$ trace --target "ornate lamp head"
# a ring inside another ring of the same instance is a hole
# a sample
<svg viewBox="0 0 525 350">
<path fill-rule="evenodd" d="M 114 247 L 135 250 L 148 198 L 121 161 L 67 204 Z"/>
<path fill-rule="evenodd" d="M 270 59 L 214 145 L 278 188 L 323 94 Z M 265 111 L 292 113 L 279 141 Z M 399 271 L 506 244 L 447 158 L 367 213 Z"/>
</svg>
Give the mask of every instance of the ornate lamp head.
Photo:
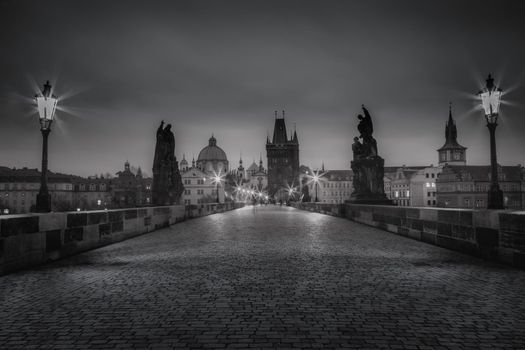
<svg viewBox="0 0 525 350">
<path fill-rule="evenodd" d="M 486 119 L 488 124 L 493 124 L 497 123 L 497 120 L 502 92 L 502 90 L 494 85 L 494 80 L 490 74 L 486 80 L 486 85 L 478 94 L 480 97 L 484 111 Z"/>
<path fill-rule="evenodd" d="M 57 96 L 51 94 L 51 86 L 47 80 L 41 93 L 36 95 L 35 98 L 37 104 L 41 126 L 41 130 L 49 130 L 55 114 L 58 100 Z"/>
</svg>

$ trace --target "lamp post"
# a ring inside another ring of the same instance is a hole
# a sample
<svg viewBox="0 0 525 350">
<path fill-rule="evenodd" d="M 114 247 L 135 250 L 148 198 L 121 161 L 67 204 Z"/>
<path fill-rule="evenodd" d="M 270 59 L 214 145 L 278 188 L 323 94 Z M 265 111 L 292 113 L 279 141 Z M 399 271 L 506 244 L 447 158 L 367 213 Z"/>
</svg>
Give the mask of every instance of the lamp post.
<svg viewBox="0 0 525 350">
<path fill-rule="evenodd" d="M 318 187 L 319 177 L 317 173 L 314 173 L 313 179 L 315 188 L 315 198 L 314 202 L 318 202 Z"/>
<path fill-rule="evenodd" d="M 504 209 L 503 194 L 499 186 L 498 179 L 495 131 L 497 126 L 497 122 L 500 99 L 503 91 L 494 85 L 494 80 L 489 73 L 489 75 L 486 81 L 486 86 L 479 92 L 490 136 L 491 175 L 491 179 L 490 188 L 488 194 L 488 209 Z"/>
<path fill-rule="evenodd" d="M 219 194 L 219 188 L 221 179 L 219 175 L 216 175 L 214 179 L 216 186 L 216 202 L 219 203 L 220 203 Z"/>
<path fill-rule="evenodd" d="M 51 86 L 47 80 L 41 93 L 36 95 L 35 98 L 37 104 L 39 116 L 39 120 L 41 125 L 41 131 L 43 139 L 41 178 L 41 184 L 39 193 L 37 194 L 36 203 L 36 212 L 51 212 L 51 200 L 47 185 L 48 150 L 48 137 L 51 130 L 51 126 L 57 106 L 57 97 L 51 94 Z"/>
</svg>

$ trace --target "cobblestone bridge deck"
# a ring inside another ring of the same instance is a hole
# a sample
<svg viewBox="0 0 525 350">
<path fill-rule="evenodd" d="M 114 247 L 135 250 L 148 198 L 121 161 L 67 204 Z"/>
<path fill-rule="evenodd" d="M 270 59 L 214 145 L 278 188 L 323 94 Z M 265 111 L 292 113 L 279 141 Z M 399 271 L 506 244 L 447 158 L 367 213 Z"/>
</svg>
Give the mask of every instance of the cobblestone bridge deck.
<svg viewBox="0 0 525 350">
<path fill-rule="evenodd" d="M 188 221 L 142 236 L 33 269 L 0 277 L 0 349 L 51 348 L 55 349 L 88 348 L 308 348 L 472 349 L 525 348 L 525 272 L 506 266 L 488 262 L 341 219 L 284 207 L 269 206 L 243 209 Z"/>
</svg>

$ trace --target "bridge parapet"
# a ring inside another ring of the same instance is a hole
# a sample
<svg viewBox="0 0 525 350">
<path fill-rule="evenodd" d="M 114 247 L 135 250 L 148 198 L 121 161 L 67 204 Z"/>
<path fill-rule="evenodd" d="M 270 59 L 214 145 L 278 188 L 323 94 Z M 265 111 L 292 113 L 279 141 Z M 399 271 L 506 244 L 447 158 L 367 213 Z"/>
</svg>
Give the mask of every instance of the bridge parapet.
<svg viewBox="0 0 525 350">
<path fill-rule="evenodd" d="M 156 207 L 148 207 L 93 211 L 8 215 L 0 216 L 0 275 L 47 262 L 120 241 L 171 225 L 184 220 L 235 209 L 241 207 L 243 203 L 210 203 L 190 206 L 179 205 Z"/>
<path fill-rule="evenodd" d="M 443 247 L 488 259 L 501 261 L 518 267 L 525 268 L 525 211 L 483 210 L 439 208 L 428 208 L 349 204 L 303 203 L 295 203 L 295 208 L 346 218 L 353 221 L 380 228 L 384 230 Z"/>
</svg>

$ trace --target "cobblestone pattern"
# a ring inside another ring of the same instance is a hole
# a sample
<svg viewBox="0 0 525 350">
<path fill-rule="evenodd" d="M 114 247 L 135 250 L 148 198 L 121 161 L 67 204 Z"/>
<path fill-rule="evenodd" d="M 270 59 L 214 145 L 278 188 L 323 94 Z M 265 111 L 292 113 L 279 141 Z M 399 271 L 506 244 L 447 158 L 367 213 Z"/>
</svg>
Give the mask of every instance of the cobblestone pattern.
<svg viewBox="0 0 525 350">
<path fill-rule="evenodd" d="M 338 218 L 289 208 L 268 206 L 255 208 L 251 207 L 180 223 L 165 229 L 30 270 L 0 277 L 0 349 L 84 349 L 143 348 L 160 349 L 183 348 L 259 348 L 466 349 L 525 348 L 525 272 L 506 266 L 488 262 Z"/>
</svg>

